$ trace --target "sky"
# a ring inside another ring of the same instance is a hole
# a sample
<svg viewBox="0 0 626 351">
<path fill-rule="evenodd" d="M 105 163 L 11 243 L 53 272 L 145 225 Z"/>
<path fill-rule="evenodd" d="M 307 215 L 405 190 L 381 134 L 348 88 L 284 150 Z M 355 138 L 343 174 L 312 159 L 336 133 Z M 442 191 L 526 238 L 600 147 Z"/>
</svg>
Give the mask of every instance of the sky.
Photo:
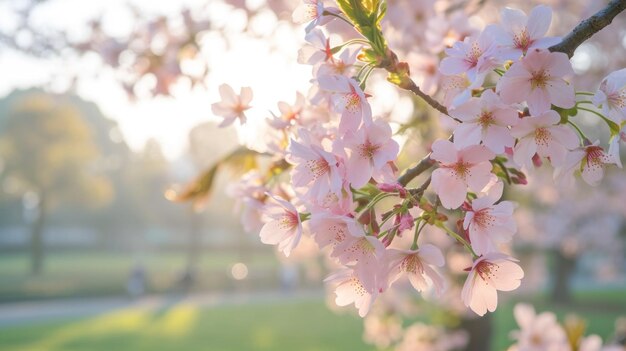
<svg viewBox="0 0 626 351">
<path fill-rule="evenodd" d="M 76 92 L 85 99 L 95 102 L 106 116 L 117 121 L 126 141 L 133 150 L 140 150 L 148 139 L 155 138 L 160 142 L 167 158 L 174 159 L 186 151 L 189 130 L 200 123 L 221 120 L 211 114 L 211 104 L 220 100 L 217 88 L 220 84 L 229 83 L 237 92 L 241 86 L 251 86 L 254 93 L 253 108 L 249 113 L 249 124 L 243 128 L 237 126 L 241 141 L 252 143 L 263 135 L 264 119 L 270 115 L 270 110 L 277 111 L 276 103 L 282 100 L 292 104 L 295 99 L 295 87 L 306 87 L 310 76 L 310 68 L 296 63 L 297 51 L 303 40 L 304 31 L 294 31 L 291 26 L 280 24 L 272 14 L 261 15 L 252 30 L 263 36 L 271 35 L 276 44 L 274 51 L 269 48 L 266 41 L 239 34 L 245 21 L 245 15 L 216 0 L 155 1 L 145 0 L 118 0 L 96 1 L 72 0 L 47 0 L 32 16 L 33 25 L 42 29 L 64 30 L 72 38 L 80 38 L 89 19 L 102 15 L 104 30 L 113 35 L 123 35 L 133 28 L 133 17 L 129 14 L 127 4 L 131 3 L 146 14 L 176 13 L 183 5 L 199 9 L 203 8 L 216 27 L 224 27 L 231 43 L 229 47 L 218 33 L 208 33 L 203 39 L 203 59 L 208 60 L 210 71 L 207 81 L 207 88 L 197 88 L 192 90 L 183 84 L 173 87 L 173 97 L 144 98 L 131 103 L 115 78 L 115 72 L 110 69 L 103 69 L 96 56 L 65 59 L 38 59 L 12 51 L 0 51 L 0 97 L 10 93 L 13 89 L 44 85 L 52 79 L 53 83 L 47 87 L 56 92 L 67 90 L 67 80 L 62 78 L 70 72 L 77 72 L 81 78 L 76 87 Z M 11 26 L 10 7 L 19 2 L 0 1 L 0 26 Z M 268 83 L 273 88 L 267 89 Z"/>
</svg>

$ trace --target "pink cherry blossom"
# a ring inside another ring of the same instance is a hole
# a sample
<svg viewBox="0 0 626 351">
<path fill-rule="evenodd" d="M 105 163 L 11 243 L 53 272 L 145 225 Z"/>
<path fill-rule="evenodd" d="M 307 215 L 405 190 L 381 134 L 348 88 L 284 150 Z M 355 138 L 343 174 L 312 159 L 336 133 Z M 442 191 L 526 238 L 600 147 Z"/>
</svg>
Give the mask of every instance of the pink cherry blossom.
<svg viewBox="0 0 626 351">
<path fill-rule="evenodd" d="M 557 167 L 564 164 L 568 151 L 576 148 L 579 144 L 579 139 L 573 130 L 567 126 L 558 124 L 560 121 L 560 117 L 558 113 L 552 110 L 548 110 L 536 116 L 524 118 L 511 130 L 511 134 L 519 140 L 514 149 L 514 154 L 513 159 L 518 165 L 523 166 L 532 167 L 532 160 L 535 153 L 542 157 L 549 157 L 552 164 Z"/>
<path fill-rule="evenodd" d="M 444 279 L 432 266 L 441 267 L 446 263 L 440 249 L 430 244 L 426 244 L 415 250 L 401 250 L 391 249 L 387 251 L 385 267 L 388 271 L 388 284 L 389 286 L 406 274 L 411 284 L 417 291 L 422 292 L 427 291 L 431 285 L 440 296 L 444 289 L 445 283 Z"/>
<path fill-rule="evenodd" d="M 558 322 L 555 315 L 550 312 L 545 312 L 537 314 L 532 306 L 525 304 L 517 304 L 514 308 L 514 317 L 520 329 L 512 332 L 512 336 L 517 340 L 516 350 L 523 351 L 565 351 L 569 349 L 565 332 Z"/>
<path fill-rule="evenodd" d="M 495 311 L 497 304 L 497 291 L 511 291 L 519 287 L 524 274 L 516 259 L 500 253 L 487 253 L 474 261 L 473 265 L 462 289 L 462 299 L 465 305 L 472 309 L 478 315 L 483 316 L 487 311 L 491 312 Z"/>
<path fill-rule="evenodd" d="M 238 117 L 242 125 L 246 122 L 246 115 L 243 113 L 251 107 L 249 104 L 252 99 L 252 90 L 248 87 L 242 87 L 239 96 L 235 94 L 234 90 L 227 84 L 223 84 L 219 86 L 219 91 L 222 101 L 212 104 L 212 113 L 225 119 L 219 124 L 219 127 L 223 127 L 231 125 Z"/>
<path fill-rule="evenodd" d="M 289 127 L 292 125 L 297 123 L 301 116 L 300 116 L 304 109 L 305 99 L 303 95 L 299 92 L 296 93 L 296 101 L 292 106 L 287 103 L 282 101 L 278 102 L 278 108 L 281 114 L 280 116 L 275 116 L 271 119 L 268 119 L 268 124 L 274 128 L 279 129 L 284 129 Z"/>
<path fill-rule="evenodd" d="M 483 32 L 477 37 L 467 37 L 461 42 L 456 42 L 452 47 L 445 50 L 448 56 L 441 61 L 440 70 L 444 75 L 453 75 L 462 73 L 466 73 L 471 82 L 475 81 L 478 76 L 484 76 L 500 65 L 499 60 L 495 57 L 496 47 L 495 43 L 491 35 L 487 32 Z"/>
<path fill-rule="evenodd" d="M 317 76 L 330 75 L 340 75 L 348 77 L 352 76 L 355 72 L 355 64 L 357 61 L 357 57 L 360 51 L 350 48 L 344 48 L 338 56 L 332 56 L 331 59 L 324 62 L 314 67 L 313 71 L 313 75 Z"/>
<path fill-rule="evenodd" d="M 577 351 L 601 351 L 602 347 L 602 339 L 597 335 L 588 335 L 590 336 L 583 337 L 580 341 L 578 346 Z"/>
<path fill-rule="evenodd" d="M 439 168 L 432 172 L 432 187 L 441 200 L 442 204 L 445 208 L 452 209 L 458 208 L 464 201 L 466 197 L 468 187 L 473 191 L 478 192 L 483 189 L 491 179 L 491 171 L 492 167 L 489 161 L 496 156 L 490 150 L 483 146 L 474 145 L 459 149 L 452 142 L 445 140 L 437 140 L 432 146 L 432 151 L 431 158 L 440 162 Z"/>
<path fill-rule="evenodd" d="M 369 181 L 372 176 L 379 182 L 394 181 L 392 176 L 390 180 L 388 175 L 392 173 L 389 168 L 388 162 L 396 160 L 399 149 L 398 143 L 392 139 L 392 129 L 386 121 L 380 119 L 368 125 L 364 125 L 355 132 L 348 132 L 344 138 L 336 141 L 339 147 L 345 148 L 348 152 L 348 157 L 346 164 L 347 179 L 353 188 L 361 188 Z"/>
<path fill-rule="evenodd" d="M 334 249 L 336 245 L 343 242 L 350 233 L 357 233 L 359 229 L 359 226 L 354 218 L 346 216 L 338 215 L 328 212 L 318 211 L 312 213 L 310 222 L 309 223 L 310 229 L 314 239 L 320 248 L 330 246 Z"/>
<path fill-rule="evenodd" d="M 344 76 L 334 75 L 323 75 L 318 77 L 319 85 L 321 89 L 332 93 L 331 97 L 334 107 L 338 113 L 341 113 L 341 118 L 339 126 L 339 133 L 342 135 L 350 131 L 354 132 L 358 129 L 362 122 L 368 124 L 372 122 L 372 114 L 370 105 L 367 101 L 364 93 L 356 80 Z"/>
<path fill-rule="evenodd" d="M 505 8 L 501 11 L 501 16 L 502 24 L 489 26 L 486 31 L 492 34 L 502 49 L 500 50 L 503 59 L 508 60 L 516 60 L 525 53 L 533 49 L 545 49 L 560 42 L 560 38 L 556 37 L 544 37 L 550 26 L 552 17 L 552 11 L 548 6 L 540 5 L 532 9 L 528 18 L 525 13 L 517 9 Z"/>
<path fill-rule="evenodd" d="M 473 89 L 480 89 L 484 81 L 484 76 L 478 76 L 477 80 L 471 81 L 468 77 L 466 73 L 454 75 L 446 76 L 441 77 L 442 84 L 442 88 L 445 94 L 443 104 L 448 108 L 452 109 L 466 102 L 471 98 Z"/>
<path fill-rule="evenodd" d="M 292 20 L 296 23 L 301 24 L 310 22 L 306 28 L 306 32 L 309 32 L 317 26 L 323 25 L 334 18 L 332 16 L 324 15 L 325 12 L 339 13 L 338 9 L 331 7 L 325 7 L 322 0 L 302 0 L 302 2 L 294 11 L 292 15 Z"/>
<path fill-rule="evenodd" d="M 521 60 L 513 64 L 507 72 L 498 81 L 496 89 L 500 95 L 503 102 L 509 104 L 527 101 L 531 115 L 536 115 L 550 109 L 552 104 L 562 108 L 570 108 L 575 106 L 575 95 L 573 86 L 562 78 L 567 75 L 573 75 L 572 65 L 567 55 L 559 52 L 551 52 L 541 49 L 533 49 Z"/>
<path fill-rule="evenodd" d="M 305 40 L 311 45 L 304 45 L 298 52 L 298 57 L 297 61 L 301 64 L 316 65 L 322 62 L 333 60 L 333 55 L 330 44 L 330 38 L 327 38 L 323 31 L 318 28 L 314 29 L 305 36 Z"/>
<path fill-rule="evenodd" d="M 559 179 L 559 183 L 571 184 L 573 179 L 573 175 L 575 171 L 580 170 L 583 180 L 588 184 L 592 186 L 597 186 L 603 178 L 605 165 L 615 163 L 614 157 L 606 153 L 602 147 L 598 146 L 599 141 L 594 142 L 596 143 L 575 149 L 569 153 L 563 166 L 555 169 L 555 179 Z"/>
<path fill-rule="evenodd" d="M 463 122 L 454 130 L 454 143 L 459 147 L 465 147 L 471 145 L 476 145 L 481 143 L 497 154 L 503 154 L 506 147 L 513 147 L 515 140 L 511 135 L 508 127 L 518 123 L 518 111 L 502 103 L 498 95 L 491 90 L 487 90 L 482 94 L 480 98 L 472 98 L 467 102 L 449 111 L 451 116 Z"/>
<path fill-rule="evenodd" d="M 624 121 L 626 121 L 626 68 L 613 72 L 603 79 L 598 90 L 593 98 L 593 103 L 598 106 L 601 106 L 604 115 L 613 121 L 619 124 Z"/>
<path fill-rule="evenodd" d="M 497 245 L 511 240 L 517 228 L 513 215 L 514 207 L 513 203 L 509 201 L 505 201 L 495 204 L 502 196 L 503 188 L 503 182 L 497 182 L 485 193 L 483 193 L 476 199 L 471 202 L 470 208 L 466 213 L 463 224 L 464 229 L 468 230 L 471 245 L 475 252 L 479 255 L 498 251 Z"/>
<path fill-rule="evenodd" d="M 337 244 L 331 255 L 339 260 L 340 263 L 347 265 L 353 264 L 361 266 L 370 273 L 378 266 L 378 261 L 384 256 L 385 249 L 381 242 L 375 237 L 370 235 L 366 235 L 362 229 L 360 230 L 350 230 L 343 241 Z"/>
<path fill-rule="evenodd" d="M 325 282 L 338 284 L 335 290 L 336 298 L 335 303 L 340 306 L 346 306 L 353 303 L 357 309 L 360 317 L 365 317 L 368 313 L 374 301 L 378 295 L 378 290 L 374 287 L 367 287 L 355 273 L 353 269 L 345 269 L 330 276 L 324 280 Z"/>
<path fill-rule="evenodd" d="M 261 242 L 265 244 L 278 245 L 279 250 L 283 252 L 287 257 L 297 245 L 302 234 L 302 225 L 299 214 L 295 207 L 290 203 L 279 197 L 268 194 L 276 203 L 268 202 L 263 210 L 266 223 L 262 228 L 260 234 Z"/>
<path fill-rule="evenodd" d="M 320 200 L 324 199 L 330 192 L 334 193 L 337 197 L 341 197 L 343 185 L 342 176 L 343 171 L 340 168 L 340 162 L 337 157 L 333 154 L 324 150 L 321 145 L 318 145 L 312 140 L 307 132 L 301 129 L 300 131 L 301 143 L 292 139 L 288 149 L 287 161 L 295 165 L 291 173 L 291 179 L 294 187 L 307 187 L 307 194 Z"/>
</svg>

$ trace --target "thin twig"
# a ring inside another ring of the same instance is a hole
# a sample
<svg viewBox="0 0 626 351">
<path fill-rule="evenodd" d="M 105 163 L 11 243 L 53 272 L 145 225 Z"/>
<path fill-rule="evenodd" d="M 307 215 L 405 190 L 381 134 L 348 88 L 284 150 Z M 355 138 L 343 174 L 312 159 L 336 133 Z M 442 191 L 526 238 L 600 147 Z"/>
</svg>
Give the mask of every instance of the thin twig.
<svg viewBox="0 0 626 351">
<path fill-rule="evenodd" d="M 572 57 L 577 47 L 596 33 L 605 27 L 608 26 L 617 15 L 626 9 L 626 0 L 612 0 L 606 7 L 580 23 L 559 43 L 549 48 L 550 52 L 562 52 L 568 55 L 568 57 Z"/>
</svg>

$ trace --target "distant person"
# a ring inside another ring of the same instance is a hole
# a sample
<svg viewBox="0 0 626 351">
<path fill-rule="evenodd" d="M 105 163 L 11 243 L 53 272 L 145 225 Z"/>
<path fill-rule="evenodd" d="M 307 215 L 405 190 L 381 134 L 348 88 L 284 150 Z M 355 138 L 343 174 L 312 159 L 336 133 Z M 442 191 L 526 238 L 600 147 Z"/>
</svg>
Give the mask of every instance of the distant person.
<svg viewBox="0 0 626 351">
<path fill-rule="evenodd" d="M 140 297 L 145 294 L 146 286 L 146 272 L 144 266 L 138 263 L 133 266 L 127 284 L 127 292 L 132 298 L 136 298 Z"/>
<path fill-rule="evenodd" d="M 296 287 L 298 283 L 299 278 L 299 274 L 298 267 L 292 264 L 286 264 L 281 266 L 280 274 L 282 291 L 287 292 L 292 292 Z"/>
</svg>

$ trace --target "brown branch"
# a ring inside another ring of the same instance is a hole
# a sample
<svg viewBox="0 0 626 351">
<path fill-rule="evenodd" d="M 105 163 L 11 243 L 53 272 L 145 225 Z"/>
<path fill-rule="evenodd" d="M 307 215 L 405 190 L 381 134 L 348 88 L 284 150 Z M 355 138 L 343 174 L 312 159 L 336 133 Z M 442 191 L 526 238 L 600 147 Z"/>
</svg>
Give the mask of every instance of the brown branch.
<svg viewBox="0 0 626 351">
<path fill-rule="evenodd" d="M 437 110 L 442 113 L 449 116 L 447 108 L 441 104 L 436 100 L 429 95 L 423 92 L 417 85 L 413 80 L 409 80 L 408 85 L 403 88 L 414 93 L 416 95 L 423 99 L 425 102 Z"/>
<path fill-rule="evenodd" d="M 580 23 L 559 43 L 549 48 L 550 52 L 561 52 L 566 54 L 570 57 L 572 57 L 577 47 L 596 33 L 605 27 L 608 26 L 617 15 L 626 9 L 626 0 L 612 0 L 606 7 Z"/>
<path fill-rule="evenodd" d="M 434 165 L 435 161 L 430 158 L 431 154 L 430 152 L 426 157 L 421 160 L 415 167 L 409 168 L 398 178 L 398 183 L 405 187 L 410 181 L 424 172 Z"/>
</svg>

